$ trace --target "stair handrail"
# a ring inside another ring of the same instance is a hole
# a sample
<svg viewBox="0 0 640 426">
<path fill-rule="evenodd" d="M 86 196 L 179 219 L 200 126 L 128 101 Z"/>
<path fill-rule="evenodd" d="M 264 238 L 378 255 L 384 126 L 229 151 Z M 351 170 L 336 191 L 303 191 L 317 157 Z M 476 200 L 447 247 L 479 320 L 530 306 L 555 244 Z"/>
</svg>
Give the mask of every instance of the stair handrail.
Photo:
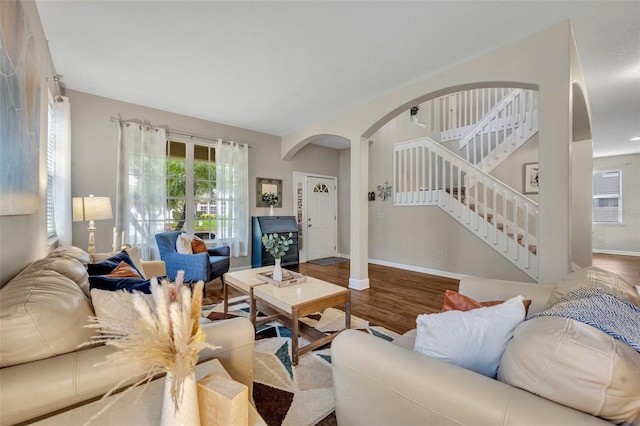
<svg viewBox="0 0 640 426">
<path fill-rule="evenodd" d="M 537 244 L 538 228 L 538 203 L 443 146 L 428 136 L 394 144 L 393 199 L 396 206 L 429 205 L 436 205 L 473 233 L 532 278 L 538 279 L 538 252 L 536 247 L 531 251 L 531 243 Z M 497 220 L 502 214 L 502 221 Z"/>
<path fill-rule="evenodd" d="M 475 175 L 480 175 L 492 183 L 501 187 L 501 189 L 513 194 L 517 198 L 525 203 L 529 203 L 531 206 L 538 207 L 538 203 L 491 175 L 480 168 L 451 151 L 429 137 L 422 137 L 403 142 L 395 143 L 394 146 L 394 151 L 396 151 L 396 146 L 402 149 L 406 145 L 418 146 L 422 143 L 435 153 L 439 154 L 451 162 L 456 161 L 462 164 L 467 168 L 474 171 Z"/>
<path fill-rule="evenodd" d="M 474 127 L 468 133 L 465 137 L 460 140 L 459 145 L 459 149 L 460 151 L 466 147 L 470 141 L 488 125 L 490 126 L 492 120 L 494 120 L 499 112 L 506 109 L 507 105 L 514 101 L 517 96 L 521 96 L 523 93 L 523 89 L 512 89 L 489 111 L 488 111 L 482 119 L 476 123 Z M 526 115 L 523 112 L 523 121 Z"/>
</svg>

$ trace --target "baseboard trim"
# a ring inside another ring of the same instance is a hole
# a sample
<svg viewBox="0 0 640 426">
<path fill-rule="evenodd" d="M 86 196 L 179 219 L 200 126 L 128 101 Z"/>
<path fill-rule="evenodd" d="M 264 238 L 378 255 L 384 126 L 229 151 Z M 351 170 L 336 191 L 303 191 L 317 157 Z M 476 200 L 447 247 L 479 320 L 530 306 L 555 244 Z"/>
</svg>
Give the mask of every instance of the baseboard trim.
<svg viewBox="0 0 640 426">
<path fill-rule="evenodd" d="M 247 266 L 242 266 L 231 268 L 230 268 L 229 272 L 233 272 L 245 270 L 252 269 L 252 266 L 250 265 L 245 265 Z"/>
<path fill-rule="evenodd" d="M 349 278 L 349 287 L 350 289 L 359 290 L 365 290 L 370 288 L 370 281 L 368 278 L 364 279 L 359 279 Z"/>
<path fill-rule="evenodd" d="M 369 259 L 369 263 L 401 269 L 406 270 L 449 278 L 456 279 L 460 279 L 466 275 L 444 271 L 427 268 L 416 266 L 398 263 L 375 259 Z"/>
<path fill-rule="evenodd" d="M 629 256 L 633 256 L 640 257 L 640 252 L 624 251 L 615 250 L 599 249 L 593 249 L 592 251 L 593 253 L 606 254 L 620 255 Z"/>
</svg>

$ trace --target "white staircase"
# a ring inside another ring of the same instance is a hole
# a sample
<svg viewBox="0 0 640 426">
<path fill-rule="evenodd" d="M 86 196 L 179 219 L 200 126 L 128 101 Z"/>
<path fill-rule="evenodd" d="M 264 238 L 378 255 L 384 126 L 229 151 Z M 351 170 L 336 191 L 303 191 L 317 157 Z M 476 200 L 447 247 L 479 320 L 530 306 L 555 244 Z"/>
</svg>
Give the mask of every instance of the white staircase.
<svg viewBox="0 0 640 426">
<path fill-rule="evenodd" d="M 478 89 L 455 93 L 441 98 L 441 108 L 442 124 L 441 140 L 446 141 L 459 139 L 460 156 L 488 173 L 490 171 L 538 132 L 538 106 L 537 91 L 520 89 L 493 88 L 495 89 Z"/>
<path fill-rule="evenodd" d="M 434 205 L 439 207 L 474 234 L 536 281 L 538 280 L 538 262 L 536 242 L 538 218 L 538 204 L 429 138 L 423 138 L 395 144 L 393 161 L 394 173 L 393 192 L 394 206 Z"/>
</svg>

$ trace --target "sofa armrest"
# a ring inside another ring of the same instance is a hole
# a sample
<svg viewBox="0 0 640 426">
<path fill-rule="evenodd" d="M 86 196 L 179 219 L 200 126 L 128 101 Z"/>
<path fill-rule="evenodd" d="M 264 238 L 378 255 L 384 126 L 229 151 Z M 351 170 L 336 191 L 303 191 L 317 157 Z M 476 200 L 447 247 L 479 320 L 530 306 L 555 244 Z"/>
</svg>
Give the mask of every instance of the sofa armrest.
<svg viewBox="0 0 640 426">
<path fill-rule="evenodd" d="M 230 256 L 230 247 L 225 245 L 226 246 L 221 246 L 209 248 L 207 250 L 209 255 L 212 256 Z"/>
<path fill-rule="evenodd" d="M 149 279 L 155 277 L 162 277 L 167 275 L 166 269 L 166 265 L 164 261 L 142 261 L 142 266 L 144 270 L 145 277 Z"/>
<path fill-rule="evenodd" d="M 98 364 L 104 362 L 107 356 L 118 350 L 111 346 L 102 345 L 41 360 L 0 369 L 0 425 L 9 425 L 33 419 L 86 401 L 104 394 L 121 381 L 123 386 L 133 383 L 138 376 L 136 363 Z M 216 350 L 202 350 L 199 355 L 200 360 L 218 358 L 233 379 L 248 386 L 250 396 L 252 395 L 253 375 L 253 353 L 254 331 L 250 321 L 246 317 L 202 324 L 209 343 L 222 347 Z"/>
<path fill-rule="evenodd" d="M 340 426 L 359 425 L 388 425 L 392 424 L 413 425 L 437 424 L 482 425 L 547 425 L 552 424 L 611 425 L 606 421 L 555 403 L 460 367 L 437 360 L 360 331 L 346 330 L 334 339 L 332 346 L 332 365 L 337 421 Z"/>
<path fill-rule="evenodd" d="M 538 283 L 530 283 L 514 281 L 509 281 L 468 276 L 461 277 L 459 288 L 459 293 L 466 295 L 478 301 L 501 300 L 505 300 L 520 295 L 532 301 L 531 305 L 529 309 L 529 313 L 535 313 L 543 310 L 554 288 L 553 285 Z"/>
</svg>

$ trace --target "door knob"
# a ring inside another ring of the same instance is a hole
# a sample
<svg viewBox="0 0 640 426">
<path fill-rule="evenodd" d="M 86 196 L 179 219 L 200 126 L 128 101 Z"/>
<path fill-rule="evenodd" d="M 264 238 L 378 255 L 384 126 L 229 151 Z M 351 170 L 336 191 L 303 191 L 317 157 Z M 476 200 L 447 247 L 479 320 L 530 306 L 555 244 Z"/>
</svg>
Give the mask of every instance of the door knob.
<svg viewBox="0 0 640 426">
<path fill-rule="evenodd" d="M 309 222 L 308 227 L 312 227 L 312 224 L 310 223 Z"/>
</svg>

